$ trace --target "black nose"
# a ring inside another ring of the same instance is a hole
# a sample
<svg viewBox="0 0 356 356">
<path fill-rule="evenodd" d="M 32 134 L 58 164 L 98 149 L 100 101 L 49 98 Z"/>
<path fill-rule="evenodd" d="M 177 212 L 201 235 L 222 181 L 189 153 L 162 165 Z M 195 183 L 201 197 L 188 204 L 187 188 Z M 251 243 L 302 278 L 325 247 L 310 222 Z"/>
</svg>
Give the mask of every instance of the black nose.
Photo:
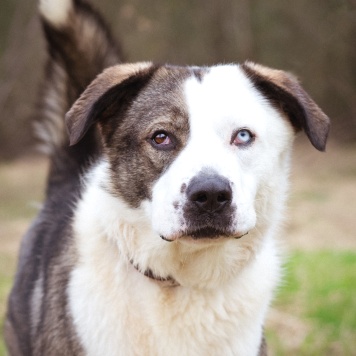
<svg viewBox="0 0 356 356">
<path fill-rule="evenodd" d="M 210 175 L 202 174 L 192 179 L 192 180 L 189 184 L 186 191 L 187 196 L 190 202 L 194 203 L 201 211 L 208 212 L 217 212 L 223 209 L 231 204 L 232 196 L 232 192 L 229 181 L 225 178 L 218 175 L 219 174 Z"/>
</svg>

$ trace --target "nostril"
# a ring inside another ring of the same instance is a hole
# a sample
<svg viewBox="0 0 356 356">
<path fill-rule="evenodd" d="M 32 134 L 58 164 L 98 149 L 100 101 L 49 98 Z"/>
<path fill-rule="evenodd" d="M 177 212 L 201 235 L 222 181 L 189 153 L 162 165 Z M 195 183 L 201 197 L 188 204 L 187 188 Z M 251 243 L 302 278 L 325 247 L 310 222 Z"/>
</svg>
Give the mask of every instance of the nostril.
<svg viewBox="0 0 356 356">
<path fill-rule="evenodd" d="M 219 192 L 217 196 L 217 200 L 219 203 L 223 203 L 228 201 L 231 200 L 231 194 L 228 193 L 230 192 Z"/>
<path fill-rule="evenodd" d="M 203 203 L 207 202 L 208 198 L 206 193 L 205 192 L 201 192 L 197 194 L 195 198 L 193 198 L 193 200 L 199 203 Z"/>
</svg>

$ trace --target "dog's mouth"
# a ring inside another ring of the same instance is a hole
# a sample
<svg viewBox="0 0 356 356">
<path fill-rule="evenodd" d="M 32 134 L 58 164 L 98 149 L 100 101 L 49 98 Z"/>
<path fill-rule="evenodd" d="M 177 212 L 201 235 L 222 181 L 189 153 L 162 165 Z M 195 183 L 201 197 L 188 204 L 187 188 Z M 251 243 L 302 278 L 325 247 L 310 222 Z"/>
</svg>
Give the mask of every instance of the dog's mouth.
<svg viewBox="0 0 356 356">
<path fill-rule="evenodd" d="M 160 235 L 162 239 L 168 242 L 176 241 L 181 239 L 188 240 L 190 239 L 194 241 L 203 240 L 210 240 L 208 241 L 227 239 L 239 239 L 244 236 L 248 234 L 248 232 L 239 232 L 233 233 L 226 231 L 210 227 L 198 228 L 200 229 L 190 230 L 184 231 L 176 235 L 169 237 Z"/>
</svg>

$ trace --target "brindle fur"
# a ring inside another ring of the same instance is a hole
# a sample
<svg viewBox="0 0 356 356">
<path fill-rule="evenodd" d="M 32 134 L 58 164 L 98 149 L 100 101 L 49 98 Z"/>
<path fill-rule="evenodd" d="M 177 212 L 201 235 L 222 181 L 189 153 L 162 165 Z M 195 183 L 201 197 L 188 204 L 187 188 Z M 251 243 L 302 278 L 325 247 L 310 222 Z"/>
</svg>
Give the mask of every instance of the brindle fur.
<svg viewBox="0 0 356 356">
<path fill-rule="evenodd" d="M 73 208 L 81 193 L 81 174 L 100 154 L 100 145 L 96 128 L 92 128 L 78 145 L 70 147 L 64 128 L 64 115 L 85 88 L 103 69 L 120 61 L 120 50 L 98 13 L 88 4 L 79 0 L 75 0 L 76 13 L 72 15 L 71 25 L 60 29 L 54 28 L 43 19 L 43 26 L 48 44 L 49 59 L 46 66 L 45 79 L 39 94 L 40 125 L 42 129 L 41 136 L 51 148 L 51 159 L 46 191 L 46 201 L 38 217 L 23 239 L 20 252 L 18 270 L 8 304 L 7 319 L 5 325 L 5 339 L 11 355 L 82 355 L 82 349 L 78 342 L 71 318 L 68 312 L 66 289 L 70 272 L 76 262 L 76 253 L 72 242 L 71 219 L 73 215 Z M 56 135 L 63 135 L 58 138 L 56 144 L 52 144 L 51 130 L 57 129 Z M 85 29 L 95 27 L 95 31 Z M 79 48 L 79 43 L 86 47 Z"/>
</svg>

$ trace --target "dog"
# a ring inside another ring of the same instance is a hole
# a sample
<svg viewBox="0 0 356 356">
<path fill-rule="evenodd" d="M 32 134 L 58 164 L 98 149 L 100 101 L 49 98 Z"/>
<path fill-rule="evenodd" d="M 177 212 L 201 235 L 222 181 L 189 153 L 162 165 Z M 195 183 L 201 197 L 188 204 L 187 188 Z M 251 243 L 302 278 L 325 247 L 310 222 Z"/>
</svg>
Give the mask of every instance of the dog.
<svg viewBox="0 0 356 356">
<path fill-rule="evenodd" d="M 282 220 L 288 185 L 288 177 L 293 140 L 297 132 L 304 131 L 313 146 L 320 151 L 324 151 L 329 129 L 329 119 L 304 90 L 293 75 L 249 62 L 208 67 L 158 65 L 148 62 L 122 64 L 120 49 L 97 11 L 84 0 L 40 0 L 39 7 L 49 54 L 45 80 L 39 95 L 41 117 L 36 124 L 36 130 L 51 159 L 44 205 L 22 242 L 16 278 L 10 295 L 5 328 L 6 345 L 12 355 L 267 355 L 263 334 L 264 319 L 280 276 L 280 258 L 276 239 Z"/>
</svg>

